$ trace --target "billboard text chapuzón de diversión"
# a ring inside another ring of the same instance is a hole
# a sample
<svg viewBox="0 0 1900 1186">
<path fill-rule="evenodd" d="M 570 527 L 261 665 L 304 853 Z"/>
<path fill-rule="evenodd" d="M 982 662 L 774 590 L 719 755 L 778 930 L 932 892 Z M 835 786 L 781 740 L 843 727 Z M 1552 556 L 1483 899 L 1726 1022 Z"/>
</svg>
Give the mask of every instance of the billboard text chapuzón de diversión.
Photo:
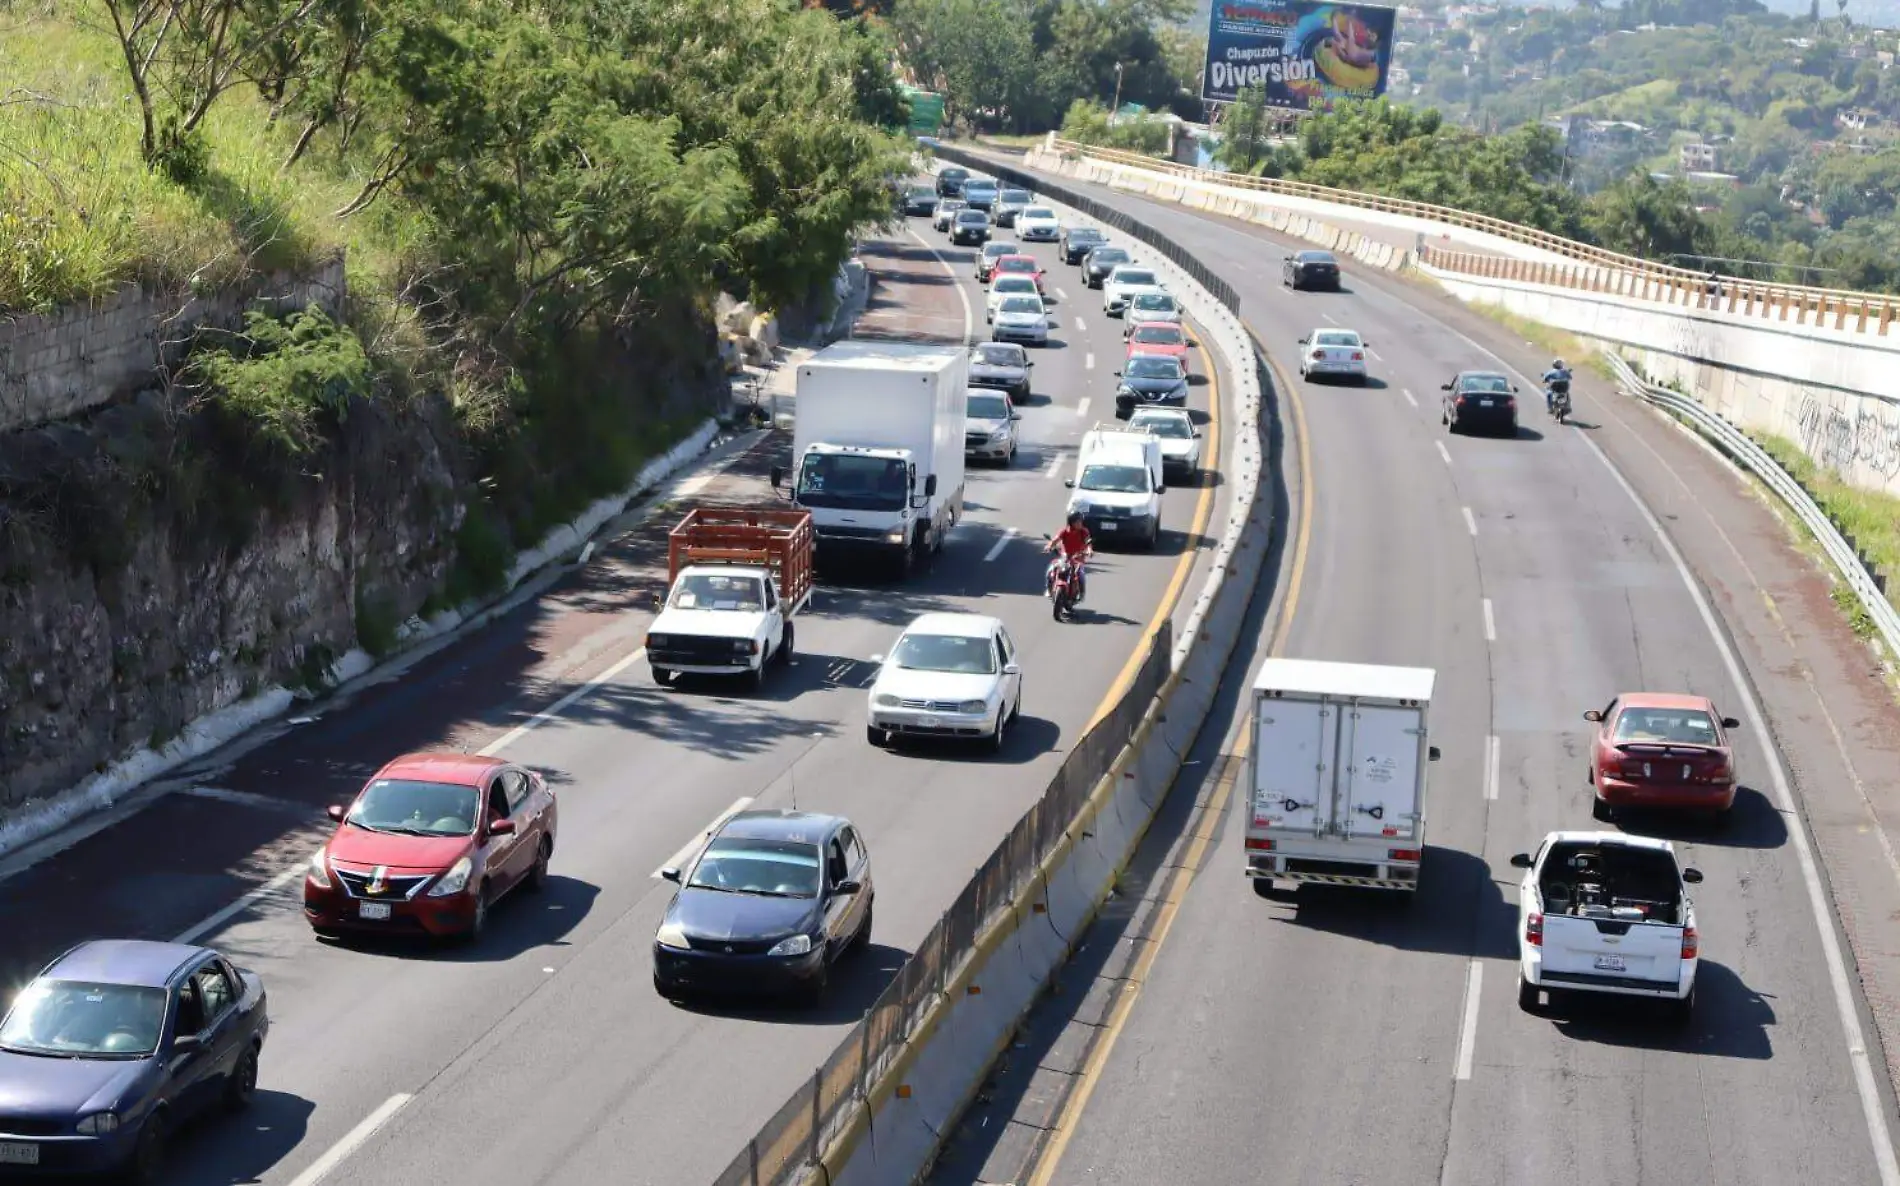
<svg viewBox="0 0 1900 1186">
<path fill-rule="evenodd" d="M 1261 87 L 1270 106 L 1322 110 L 1340 99 L 1372 99 L 1384 93 L 1391 60 L 1396 10 L 1390 7 L 1305 0 L 1214 0 L 1208 33 L 1202 98 L 1207 102 L 1232 103 L 1243 89 Z"/>
</svg>

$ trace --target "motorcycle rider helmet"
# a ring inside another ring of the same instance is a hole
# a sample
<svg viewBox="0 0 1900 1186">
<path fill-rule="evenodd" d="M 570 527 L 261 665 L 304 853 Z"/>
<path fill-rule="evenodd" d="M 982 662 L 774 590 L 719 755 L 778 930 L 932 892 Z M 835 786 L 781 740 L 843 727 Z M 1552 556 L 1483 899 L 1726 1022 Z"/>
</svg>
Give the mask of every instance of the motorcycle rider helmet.
<svg viewBox="0 0 1900 1186">
<path fill-rule="evenodd" d="M 1082 526 L 1084 522 L 1084 517 L 1079 511 L 1070 511 L 1067 516 L 1066 521 L 1067 526 L 1072 527 Z"/>
<path fill-rule="evenodd" d="M 1563 371 L 1567 369 L 1564 362 L 1560 357 L 1553 360 L 1551 369 L 1557 371 Z"/>
</svg>

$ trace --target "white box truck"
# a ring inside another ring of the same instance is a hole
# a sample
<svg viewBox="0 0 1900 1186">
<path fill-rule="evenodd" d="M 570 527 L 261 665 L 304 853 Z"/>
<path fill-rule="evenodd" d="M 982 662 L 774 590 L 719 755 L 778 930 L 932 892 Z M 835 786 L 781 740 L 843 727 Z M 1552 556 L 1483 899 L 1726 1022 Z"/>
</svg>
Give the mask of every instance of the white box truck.
<svg viewBox="0 0 1900 1186">
<path fill-rule="evenodd" d="M 870 341 L 842 341 L 820 351 L 797 367 L 797 400 L 791 473 L 774 466 L 771 477 L 775 489 L 790 479 L 792 500 L 811 512 L 819 557 L 856 550 L 887 553 L 904 572 L 937 552 L 963 512 L 965 481 L 964 430 L 968 367 L 966 347 Z"/>
<path fill-rule="evenodd" d="M 1427 767 L 1439 754 L 1428 742 L 1428 716 L 1436 673 L 1431 669 L 1278 658 L 1264 661 L 1252 687 L 1250 756 L 1247 765 L 1246 873 L 1261 896 L 1268 896 L 1277 880 L 1414 891 L 1417 887 L 1425 843 Z"/>
</svg>

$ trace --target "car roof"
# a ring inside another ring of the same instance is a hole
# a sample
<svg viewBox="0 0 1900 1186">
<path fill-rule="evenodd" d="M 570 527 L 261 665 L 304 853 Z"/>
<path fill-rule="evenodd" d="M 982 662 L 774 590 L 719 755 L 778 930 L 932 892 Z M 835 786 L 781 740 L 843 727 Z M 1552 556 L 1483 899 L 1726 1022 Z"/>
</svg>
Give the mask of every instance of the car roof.
<svg viewBox="0 0 1900 1186">
<path fill-rule="evenodd" d="M 1342 333 L 1358 336 L 1358 331 L 1347 327 L 1331 326 L 1313 328 L 1310 336 L 1315 336 L 1326 333 Z"/>
<path fill-rule="evenodd" d="M 1131 425 L 1145 419 L 1176 419 L 1185 421 L 1192 425 L 1192 416 L 1186 410 L 1175 408 L 1145 407 L 1136 409 L 1129 422 Z"/>
<path fill-rule="evenodd" d="M 992 616 L 966 613 L 935 612 L 921 615 L 905 627 L 903 634 L 917 633 L 961 637 L 986 637 L 1002 628 L 1000 620 Z"/>
<path fill-rule="evenodd" d="M 373 779 L 403 778 L 408 780 L 477 787 L 495 770 L 507 764 L 503 759 L 464 753 L 436 753 L 418 752 L 394 758 L 378 771 Z"/>
<path fill-rule="evenodd" d="M 1181 359 L 1173 354 L 1137 351 L 1131 354 L 1128 360 L 1131 363 L 1138 361 L 1147 361 L 1163 363 L 1178 369 L 1184 365 Z"/>
<path fill-rule="evenodd" d="M 1668 693 L 1623 693 L 1617 699 L 1619 710 L 1630 708 L 1683 709 L 1697 709 L 1713 711 L 1713 705 L 1708 697 L 1690 694 Z"/>
<path fill-rule="evenodd" d="M 1481 379 L 1501 382 L 1508 386 L 1510 382 L 1509 376 L 1500 372 L 1471 370 L 1459 372 L 1454 379 L 1454 386 L 1467 382 Z"/>
<path fill-rule="evenodd" d="M 1174 296 L 1156 284 L 1155 286 L 1145 286 L 1142 290 L 1132 294 L 1132 299 L 1154 298 L 1159 297 L 1172 301 Z"/>
<path fill-rule="evenodd" d="M 1001 257 L 1002 260 L 1022 260 L 1027 261 L 1033 264 L 1036 262 L 1035 257 L 1019 250 L 1007 256 Z"/>
<path fill-rule="evenodd" d="M 53 978 L 142 987 L 164 988 L 182 967 L 211 953 L 209 949 L 193 945 L 141 940 L 110 939 L 90 941 L 72 949 L 47 968 L 43 975 Z"/>
<path fill-rule="evenodd" d="M 1658 850 L 1674 854 L 1674 846 L 1669 841 L 1616 831 L 1567 831 L 1561 830 L 1548 833 L 1544 840 L 1545 845 L 1558 844 L 1576 844 L 1608 847 L 1613 846 Z"/>
<path fill-rule="evenodd" d="M 1320 250 L 1306 250 L 1298 253 L 1297 258 L 1304 261 L 1333 261 L 1335 257 L 1331 252 Z"/>
<path fill-rule="evenodd" d="M 822 836 L 828 835 L 838 827 L 848 823 L 844 817 L 827 814 L 778 809 L 759 809 L 739 812 L 730 817 L 718 832 L 720 838 L 768 840 L 790 840 L 802 834 L 808 836 L 814 832 Z"/>
<path fill-rule="evenodd" d="M 1136 319 L 1132 324 L 1131 335 L 1146 330 L 1165 331 L 1175 333 L 1185 333 L 1184 329 L 1179 322 L 1171 321 L 1145 320 Z"/>
</svg>

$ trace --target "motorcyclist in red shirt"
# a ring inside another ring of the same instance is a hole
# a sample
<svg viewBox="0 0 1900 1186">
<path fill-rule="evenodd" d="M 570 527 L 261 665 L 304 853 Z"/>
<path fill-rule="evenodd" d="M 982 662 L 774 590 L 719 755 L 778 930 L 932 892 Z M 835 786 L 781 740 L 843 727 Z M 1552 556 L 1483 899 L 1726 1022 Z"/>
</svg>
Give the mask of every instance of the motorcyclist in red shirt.
<svg viewBox="0 0 1900 1186">
<path fill-rule="evenodd" d="M 1080 513 L 1071 512 L 1068 516 L 1066 527 L 1052 539 L 1047 549 L 1049 553 L 1058 553 L 1068 560 L 1079 565 L 1092 551 L 1092 538 Z M 1086 592 L 1085 565 L 1081 565 L 1076 571 L 1076 603 L 1081 603 Z"/>
</svg>

